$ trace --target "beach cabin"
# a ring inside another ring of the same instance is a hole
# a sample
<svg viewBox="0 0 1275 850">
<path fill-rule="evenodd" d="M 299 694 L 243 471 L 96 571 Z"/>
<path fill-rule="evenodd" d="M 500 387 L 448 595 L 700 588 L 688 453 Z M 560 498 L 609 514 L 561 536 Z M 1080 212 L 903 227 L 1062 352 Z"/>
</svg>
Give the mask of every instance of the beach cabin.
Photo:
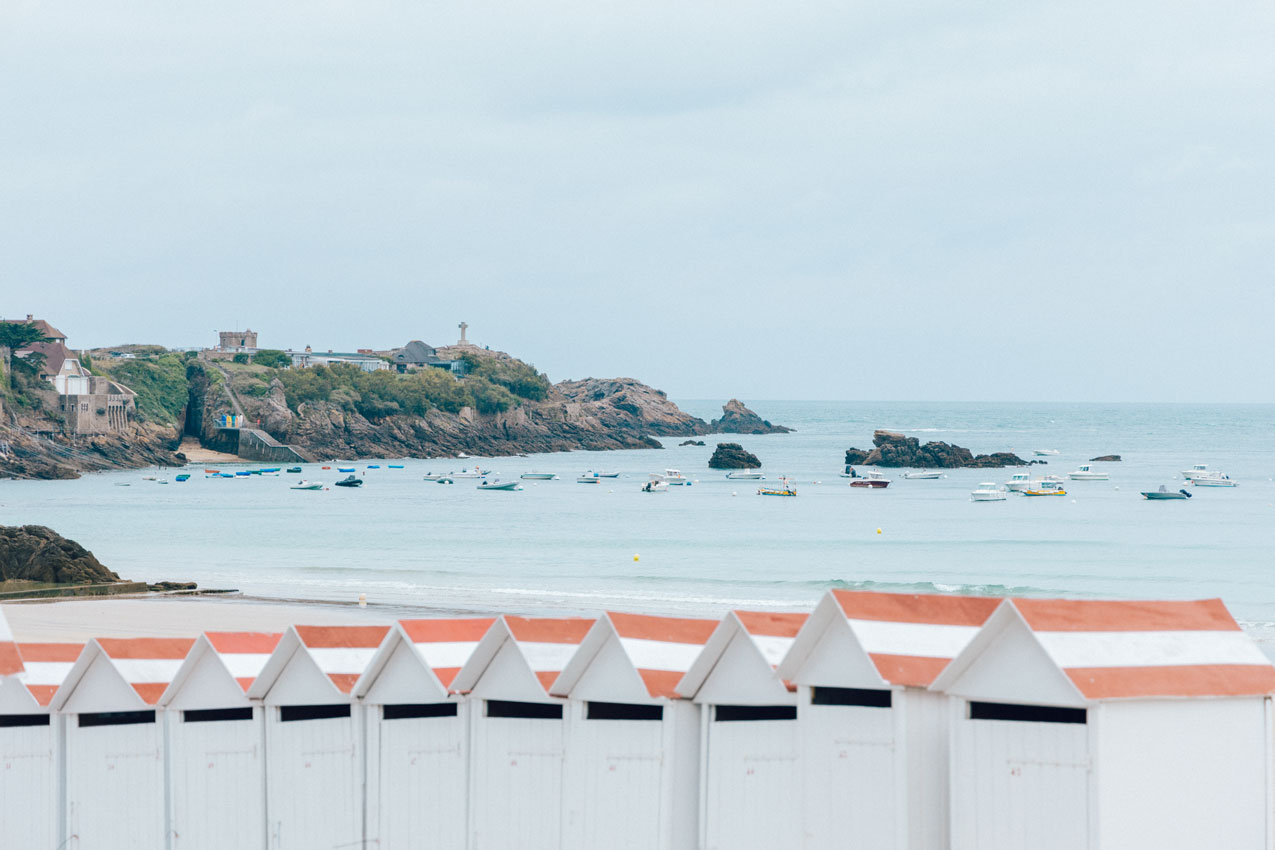
<svg viewBox="0 0 1275 850">
<path fill-rule="evenodd" d="M 364 834 L 363 799 L 364 735 L 362 712 L 350 693 L 388 632 L 389 626 L 290 626 L 247 692 L 250 699 L 264 702 L 267 774 L 266 790 L 267 834 L 271 850 L 312 850 L 319 847 L 362 847 Z"/>
<path fill-rule="evenodd" d="M 469 734 L 468 702 L 449 691 L 453 680 L 494 622 L 494 618 L 400 620 L 388 633 L 352 691 L 364 704 L 367 721 L 367 775 L 368 801 L 367 846 L 388 848 L 411 847 L 464 848 L 467 834 Z"/>
<path fill-rule="evenodd" d="M 950 695 L 952 796 L 951 839 L 952 850 L 1052 850 L 1152 848 L 1156 850 L 1197 850 L 1204 847 L 1249 850 L 1271 847 L 1271 716 L 1269 695 L 1275 692 L 1275 669 L 1218 600 L 1147 602 L 1012 599 L 1003 601 L 982 631 L 932 684 L 934 689 Z"/>
<path fill-rule="evenodd" d="M 700 824 L 702 845 L 707 848 L 771 848 L 798 844 L 801 832 L 801 768 L 797 722 L 796 696 L 774 671 L 808 617 L 805 613 L 731 611 L 719 622 L 701 655 L 676 685 L 677 692 L 702 707 Z"/>
<path fill-rule="evenodd" d="M 52 698 L 51 709 L 64 715 L 65 751 L 66 838 L 70 849 L 103 850 L 165 847 L 167 819 L 165 771 L 164 718 L 157 705 L 195 641 L 188 638 L 143 638 L 121 639 L 97 638 L 88 642 Z"/>
<path fill-rule="evenodd" d="M 12 632 L 2 610 L 0 610 L 0 680 L 21 674 L 25 669 Z"/>
<path fill-rule="evenodd" d="M 926 690 L 941 670 L 972 640 L 1000 600 L 995 598 L 831 590 L 821 599 L 775 672 L 796 686 L 802 786 L 804 848 L 868 847 L 901 850 L 939 850 L 948 846 L 948 710 L 945 696 Z"/>
<path fill-rule="evenodd" d="M 266 847 L 264 708 L 249 701 L 246 692 L 283 636 L 278 633 L 230 632 L 208 632 L 199 637 L 157 704 L 165 710 L 168 730 L 171 847 L 177 850 L 217 850 L 221 848 L 262 848 Z"/>
<path fill-rule="evenodd" d="M 638 850 L 692 850 L 698 845 L 697 815 L 700 731 L 697 706 L 679 697 L 673 687 L 695 661 L 718 623 L 714 620 L 661 617 L 610 612 L 598 619 L 549 691 L 552 695 L 569 698 L 565 759 L 563 847 L 582 850 L 601 847 Z"/>
<path fill-rule="evenodd" d="M 560 850 L 564 752 L 566 737 L 565 700 L 547 693 L 594 623 L 592 618 L 528 618 L 503 615 L 496 620 L 452 682 L 452 690 L 471 696 L 470 850 Z"/>
<path fill-rule="evenodd" d="M 0 848 L 55 847 L 62 843 L 59 793 L 61 755 L 58 729 L 61 718 L 50 714 L 49 705 L 56 690 L 65 679 L 84 646 L 77 643 L 22 643 L 8 656 L 8 669 L 13 670 L 13 658 L 20 656 L 25 669 L 22 675 L 0 676 Z M 0 618 L 0 632 L 5 627 Z"/>
</svg>

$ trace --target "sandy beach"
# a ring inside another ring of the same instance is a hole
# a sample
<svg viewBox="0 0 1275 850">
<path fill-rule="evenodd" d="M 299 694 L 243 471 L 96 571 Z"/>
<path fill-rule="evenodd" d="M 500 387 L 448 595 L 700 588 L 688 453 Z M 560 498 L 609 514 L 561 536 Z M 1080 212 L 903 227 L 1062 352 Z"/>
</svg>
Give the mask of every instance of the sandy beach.
<svg viewBox="0 0 1275 850">
<path fill-rule="evenodd" d="M 181 442 L 179 451 L 185 455 L 189 463 L 196 464 L 221 463 L 244 463 L 244 461 L 236 455 L 214 451 L 201 447 L 198 438 L 187 436 Z"/>
</svg>

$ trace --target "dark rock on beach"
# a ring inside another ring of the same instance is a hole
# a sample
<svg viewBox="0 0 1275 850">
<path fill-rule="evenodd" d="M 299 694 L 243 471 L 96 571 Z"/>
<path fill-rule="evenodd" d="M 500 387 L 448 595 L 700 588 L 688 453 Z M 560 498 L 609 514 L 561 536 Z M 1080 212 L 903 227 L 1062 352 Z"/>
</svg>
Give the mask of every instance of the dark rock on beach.
<svg viewBox="0 0 1275 850">
<path fill-rule="evenodd" d="M 732 399 L 723 406 L 722 418 L 713 420 L 710 424 L 711 432 L 751 435 L 790 433 L 793 429 L 780 425 L 774 425 L 768 421 L 762 419 L 737 399 Z"/>
<path fill-rule="evenodd" d="M 1030 465 L 1027 461 L 1007 451 L 975 456 L 969 449 L 939 441 L 931 441 L 921 446 L 918 439 L 885 430 L 876 430 L 873 437 L 874 449 L 867 451 L 855 448 L 847 449 L 844 462 L 849 466 L 864 465 L 869 466 L 947 469 L 956 468 L 995 468 Z"/>
<path fill-rule="evenodd" d="M 755 455 L 747 451 L 738 443 L 719 443 L 708 463 L 709 467 L 715 469 L 756 469 L 761 467 L 761 462 Z"/>
<path fill-rule="evenodd" d="M 1121 462 L 1122 459 L 1120 455 L 1105 455 L 1089 459 L 1092 462 Z"/>
<path fill-rule="evenodd" d="M 119 576 L 104 566 L 85 548 L 44 526 L 0 526 L 0 581 L 17 580 L 62 584 L 105 583 L 120 581 Z"/>
</svg>

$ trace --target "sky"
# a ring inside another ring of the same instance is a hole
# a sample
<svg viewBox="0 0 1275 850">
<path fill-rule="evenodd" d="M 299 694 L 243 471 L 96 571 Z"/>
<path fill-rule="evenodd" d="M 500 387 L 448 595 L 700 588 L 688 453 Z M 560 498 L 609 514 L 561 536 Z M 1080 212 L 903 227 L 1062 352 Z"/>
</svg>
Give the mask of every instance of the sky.
<svg viewBox="0 0 1275 850">
<path fill-rule="evenodd" d="M 473 341 L 522 356 L 555 379 L 631 375 L 681 398 L 1275 402 L 1275 5 L 1265 0 L 971 3 L 759 2 L 322 2 L 183 4 L 143 0 L 66 5 L 7 0 L 0 10 L 0 317 L 45 316 L 78 348 L 144 342 L 184 348 L 216 344 L 216 330 L 253 328 L 264 346 L 346 350 L 455 342 L 462 319 Z"/>
</svg>

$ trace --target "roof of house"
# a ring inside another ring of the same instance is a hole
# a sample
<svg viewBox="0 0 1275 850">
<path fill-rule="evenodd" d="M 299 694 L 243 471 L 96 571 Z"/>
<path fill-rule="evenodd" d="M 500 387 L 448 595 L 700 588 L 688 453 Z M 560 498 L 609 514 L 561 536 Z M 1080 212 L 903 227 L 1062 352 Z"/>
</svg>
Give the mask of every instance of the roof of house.
<svg viewBox="0 0 1275 850">
<path fill-rule="evenodd" d="M 68 360 L 77 360 L 76 354 L 60 342 L 35 342 L 24 346 L 19 353 L 25 353 L 29 352 L 41 354 L 44 358 L 43 373 L 54 375 L 61 371 L 63 364 Z"/>
<path fill-rule="evenodd" d="M 1275 667 L 1243 631 L 1220 599 L 1181 601 L 1109 601 L 1105 600 L 1005 599 L 985 629 L 934 684 L 936 689 L 962 688 L 958 683 L 999 643 L 1019 639 L 1024 645 L 1028 658 L 1059 670 L 1074 693 L 1086 701 L 1144 698 L 1254 696 L 1275 693 Z M 1015 664 L 1025 668 L 1028 661 Z"/>
<path fill-rule="evenodd" d="M 32 324 L 46 337 L 52 340 L 65 340 L 67 335 L 57 329 L 43 319 L 35 319 L 29 315 L 26 319 L 0 319 L 3 322 L 17 324 Z"/>
<path fill-rule="evenodd" d="M 24 672 L 24 665 L 15 640 L 2 610 L 0 610 L 0 677 L 19 675 Z"/>
<path fill-rule="evenodd" d="M 697 658 L 718 624 L 717 620 L 606 612 L 589 631 L 578 652 L 553 683 L 551 693 L 564 696 L 569 694 L 595 660 L 609 639 L 615 640 L 625 661 L 637 675 L 649 697 L 677 699 L 676 685 Z"/>
<path fill-rule="evenodd" d="M 400 349 L 394 352 L 393 357 L 396 362 L 415 364 L 428 363 L 438 360 L 435 349 L 419 340 L 412 340 Z"/>
<path fill-rule="evenodd" d="M 771 672 L 782 660 L 809 616 L 806 612 L 770 612 L 737 610 L 729 613 L 718 625 L 700 655 L 677 684 L 677 691 L 684 696 L 694 698 L 712 674 L 737 635 L 743 635 L 752 651 L 762 664 L 753 664 L 749 669 Z M 777 682 L 785 693 L 790 690 L 789 684 Z"/>
<path fill-rule="evenodd" d="M 69 674 L 84 647 L 82 643 L 19 643 L 18 647 L 27 672 L 22 682 L 40 707 L 47 707 L 58 689 Z"/>
</svg>

